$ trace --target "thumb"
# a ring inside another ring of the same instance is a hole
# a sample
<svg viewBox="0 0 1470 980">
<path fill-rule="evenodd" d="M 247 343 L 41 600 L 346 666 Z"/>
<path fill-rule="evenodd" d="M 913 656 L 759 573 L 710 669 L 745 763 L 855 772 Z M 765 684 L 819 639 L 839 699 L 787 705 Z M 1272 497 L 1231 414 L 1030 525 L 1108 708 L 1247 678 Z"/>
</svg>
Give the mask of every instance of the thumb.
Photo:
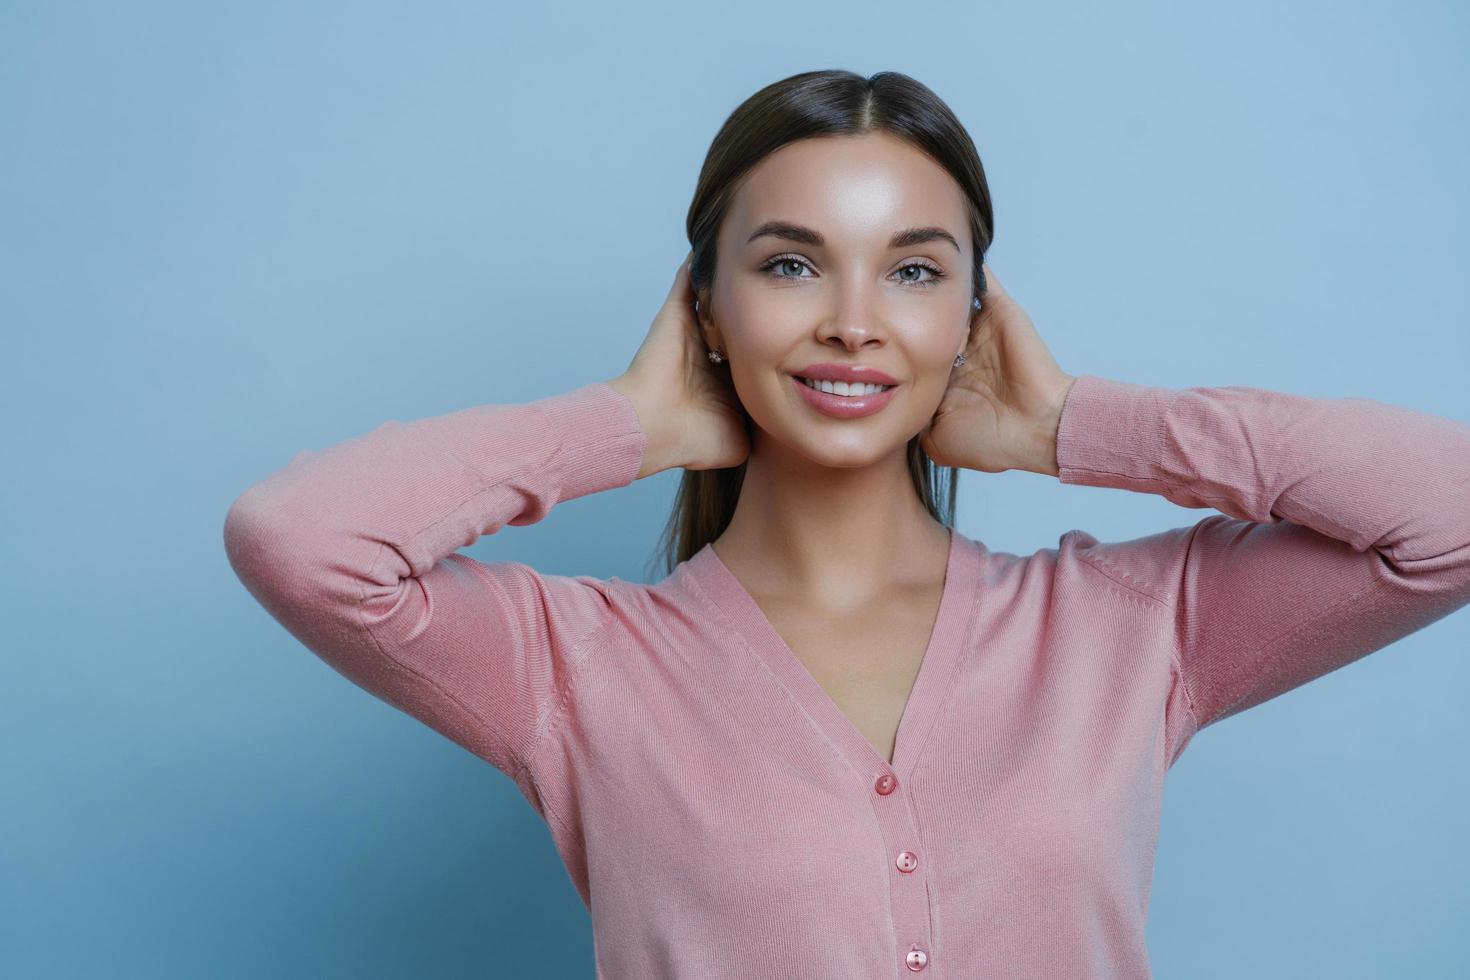
<svg viewBox="0 0 1470 980">
<path fill-rule="evenodd" d="M 982 270 L 986 285 L 987 296 L 985 302 L 988 303 L 991 296 L 999 298 L 1008 298 L 1009 294 L 1003 285 L 995 275 L 987 262 L 982 262 Z"/>
<path fill-rule="evenodd" d="M 692 260 L 692 248 L 679 266 L 676 272 L 673 284 L 670 286 L 670 297 L 686 294 L 691 297 L 693 296 L 692 283 L 689 276 L 689 267 Z"/>
</svg>

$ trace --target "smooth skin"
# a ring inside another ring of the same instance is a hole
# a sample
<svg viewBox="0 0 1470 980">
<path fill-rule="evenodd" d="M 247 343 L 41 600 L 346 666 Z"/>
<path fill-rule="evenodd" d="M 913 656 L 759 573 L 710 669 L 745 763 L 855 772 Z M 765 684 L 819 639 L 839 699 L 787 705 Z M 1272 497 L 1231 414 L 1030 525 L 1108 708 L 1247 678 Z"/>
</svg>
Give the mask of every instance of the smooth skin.
<svg viewBox="0 0 1470 980">
<path fill-rule="evenodd" d="M 1061 370 L 1025 311 L 1006 290 L 987 262 L 982 264 L 988 287 L 966 354 L 966 363 L 952 369 L 948 384 L 920 443 L 936 464 L 993 473 L 1014 469 L 1057 476 L 1056 437 L 1063 403 L 1075 377 Z M 694 294 L 688 275 L 689 253 L 679 267 L 672 289 L 627 371 L 609 383 L 632 400 L 651 442 L 637 479 L 674 467 L 698 470 L 734 467 L 747 459 L 750 450 L 731 383 L 707 357 L 707 348 L 699 339 L 693 308 Z"/>
<path fill-rule="evenodd" d="M 966 197 L 945 169 L 905 141 L 877 131 L 855 137 L 825 137 L 784 145 L 751 170 L 734 194 L 716 243 L 719 261 L 708 296 L 694 297 L 685 256 L 654 323 L 625 372 L 610 383 L 633 402 L 649 440 L 639 478 L 676 466 L 697 470 L 748 464 L 735 515 L 713 547 L 736 574 L 771 594 L 798 597 L 812 610 L 846 614 L 942 576 L 950 535 L 924 508 L 907 470 L 907 440 L 923 433 L 923 447 L 937 463 L 995 474 L 1016 468 L 1055 476 L 1055 431 L 1073 375 L 1062 371 L 1023 310 L 987 266 L 982 312 L 972 307 L 973 252 Z M 832 419 L 808 407 L 791 376 L 814 361 L 872 364 L 902 382 L 886 408 L 862 419 Z M 754 233 L 772 219 L 807 226 L 823 236 L 819 244 Z M 889 249 L 891 234 L 907 228 L 942 228 L 953 236 Z M 751 446 L 738 411 L 742 405 L 754 421 Z M 724 352 L 725 364 L 706 359 L 711 347 Z M 968 363 L 952 366 L 962 349 Z"/>
<path fill-rule="evenodd" d="M 719 468 L 748 463 L 737 511 L 717 548 L 723 554 L 779 559 L 795 585 L 812 584 L 837 560 L 847 580 L 881 589 L 919 540 L 935 544 L 948 536 L 923 508 L 908 476 L 905 446 L 915 434 L 936 463 L 991 473 L 1019 469 L 1056 476 L 1055 439 L 1061 408 L 1074 377 L 1060 368 L 1030 319 L 987 264 L 982 312 L 973 310 L 970 271 L 974 260 L 965 197 L 948 172 L 914 147 L 885 133 L 801 140 L 769 155 L 741 182 L 720 230 L 715 283 L 696 311 L 686 256 L 647 336 L 624 374 L 611 383 L 634 401 L 651 439 L 640 477 L 671 467 Z M 902 382 L 889 405 L 873 416 L 840 421 L 818 414 L 794 391 L 791 374 L 818 360 L 874 365 Z M 777 219 L 808 226 L 826 236 L 821 246 L 768 236 L 747 240 L 759 225 Z M 960 247 L 939 239 L 890 251 L 887 239 L 898 229 L 933 226 L 950 231 Z M 739 412 L 741 404 L 755 421 L 755 447 L 748 444 Z M 711 348 L 722 349 L 727 362 L 714 365 L 706 356 Z M 968 362 L 955 369 L 953 359 L 963 350 Z"/>
<path fill-rule="evenodd" d="M 660 312 L 626 371 L 609 383 L 631 400 L 649 440 L 639 478 L 673 467 L 698 470 L 746 464 L 744 484 L 731 523 L 712 545 L 810 672 L 881 754 L 891 758 L 894 733 L 924 654 L 944 582 L 951 534 L 924 509 L 907 470 L 906 445 L 915 434 L 936 463 L 991 473 L 1015 469 L 1057 475 L 1056 434 L 1063 403 L 1075 377 L 1061 370 L 1029 318 L 986 264 L 987 291 L 978 314 L 971 304 L 972 247 L 963 193 L 946 171 L 913 147 L 885 134 L 803 140 L 776 151 L 755 168 L 736 192 L 720 232 L 715 282 L 696 310 L 686 254 Z M 873 365 L 901 382 L 886 408 L 862 419 L 833 419 L 817 412 L 796 391 L 790 374 L 818 361 Z M 772 219 L 808 226 L 824 236 L 822 245 L 751 234 Z M 957 239 L 889 249 L 891 234 L 912 227 L 941 227 Z M 751 445 L 738 409 L 742 404 L 755 423 Z M 724 351 L 725 364 L 707 360 L 711 348 Z M 962 349 L 968 362 L 952 366 Z"/>
</svg>

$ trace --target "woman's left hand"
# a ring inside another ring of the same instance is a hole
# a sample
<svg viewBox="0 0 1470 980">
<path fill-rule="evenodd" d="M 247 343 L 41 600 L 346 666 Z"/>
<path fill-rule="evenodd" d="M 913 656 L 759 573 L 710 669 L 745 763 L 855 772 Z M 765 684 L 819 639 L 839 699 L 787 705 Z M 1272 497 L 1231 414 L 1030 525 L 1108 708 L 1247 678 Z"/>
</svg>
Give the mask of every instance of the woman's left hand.
<svg viewBox="0 0 1470 980">
<path fill-rule="evenodd" d="M 1061 370 L 1024 310 L 1005 290 L 986 264 L 982 266 L 988 287 L 978 317 L 972 326 L 965 364 L 952 369 L 948 387 L 933 418 L 921 434 L 921 447 L 937 464 L 994 473 L 1017 469 L 1057 476 L 1056 437 L 1062 406 L 1075 377 Z"/>
</svg>

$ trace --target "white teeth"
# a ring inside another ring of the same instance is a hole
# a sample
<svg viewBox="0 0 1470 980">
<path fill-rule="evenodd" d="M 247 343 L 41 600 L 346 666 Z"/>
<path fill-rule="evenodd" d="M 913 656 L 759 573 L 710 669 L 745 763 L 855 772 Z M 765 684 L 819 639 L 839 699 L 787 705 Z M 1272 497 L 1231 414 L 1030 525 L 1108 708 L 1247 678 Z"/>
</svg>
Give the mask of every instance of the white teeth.
<svg viewBox="0 0 1470 980">
<path fill-rule="evenodd" d="M 877 393 L 893 386 L 885 385 L 826 381 L 814 381 L 810 379 L 800 379 L 808 386 L 827 393 L 850 397 L 857 397 Z"/>
</svg>

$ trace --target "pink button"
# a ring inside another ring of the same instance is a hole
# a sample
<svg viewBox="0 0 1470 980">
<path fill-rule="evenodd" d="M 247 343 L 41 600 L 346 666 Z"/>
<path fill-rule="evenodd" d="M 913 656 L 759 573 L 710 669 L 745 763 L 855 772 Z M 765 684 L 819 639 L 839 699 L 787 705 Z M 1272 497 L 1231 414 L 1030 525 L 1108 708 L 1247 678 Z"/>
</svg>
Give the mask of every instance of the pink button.
<svg viewBox="0 0 1470 980">
<path fill-rule="evenodd" d="M 875 784 L 875 788 L 878 794 L 887 796 L 892 793 L 897 785 L 896 777 L 889 773 L 885 773 L 878 778 Z"/>
<path fill-rule="evenodd" d="M 896 860 L 896 865 L 901 872 L 908 873 L 912 872 L 917 866 L 917 857 L 911 851 L 901 851 Z"/>
<path fill-rule="evenodd" d="M 906 964 L 909 970 L 916 972 L 923 970 L 926 966 L 928 962 L 928 957 L 926 953 L 915 944 L 906 955 Z"/>
</svg>

